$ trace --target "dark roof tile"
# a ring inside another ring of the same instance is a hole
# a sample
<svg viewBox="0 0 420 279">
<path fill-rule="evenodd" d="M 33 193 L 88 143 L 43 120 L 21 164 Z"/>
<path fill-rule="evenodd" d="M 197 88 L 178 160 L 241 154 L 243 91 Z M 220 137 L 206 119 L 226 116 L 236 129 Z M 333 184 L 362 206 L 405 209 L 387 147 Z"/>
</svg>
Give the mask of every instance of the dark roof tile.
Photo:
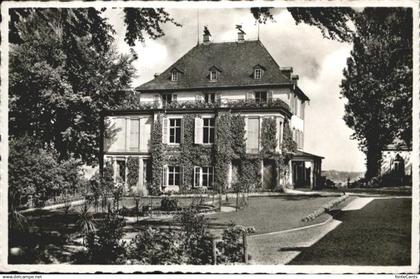
<svg viewBox="0 0 420 279">
<path fill-rule="evenodd" d="M 235 42 L 221 43 L 199 44 L 194 47 L 166 70 L 152 80 L 143 84 L 135 89 L 141 91 L 168 90 L 175 90 L 197 88 L 232 87 L 278 84 L 290 84 L 292 83 L 280 70 L 279 66 L 260 41 L 246 41 L 241 43 Z M 209 81 L 209 69 L 214 66 L 222 71 L 216 82 Z M 253 68 L 258 65 L 264 68 L 264 73 L 261 79 L 252 79 Z M 182 71 L 178 81 L 171 81 L 171 70 L 175 68 Z"/>
</svg>

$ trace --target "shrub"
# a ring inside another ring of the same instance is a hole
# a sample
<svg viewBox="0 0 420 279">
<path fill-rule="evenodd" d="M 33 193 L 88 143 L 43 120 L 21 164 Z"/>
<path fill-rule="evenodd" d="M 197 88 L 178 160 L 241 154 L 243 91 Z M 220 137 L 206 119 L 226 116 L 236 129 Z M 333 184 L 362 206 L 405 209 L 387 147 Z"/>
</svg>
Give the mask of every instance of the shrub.
<svg viewBox="0 0 420 279">
<path fill-rule="evenodd" d="M 178 210 L 178 200 L 174 198 L 164 197 L 161 201 L 161 205 L 160 209 L 163 211 L 174 211 Z"/>
<path fill-rule="evenodd" d="M 105 216 L 105 218 L 103 221 L 103 226 L 99 229 L 94 237 L 90 238 L 88 237 L 87 245 L 90 262 L 96 264 L 110 264 L 121 263 L 125 262 L 126 258 L 126 246 L 124 241 L 122 241 L 123 234 L 124 221 L 118 217 L 115 213 L 111 212 Z"/>
<path fill-rule="evenodd" d="M 183 244 L 184 250 L 186 254 L 186 263 L 189 264 L 199 265 L 210 264 L 212 263 L 212 238 L 208 231 L 208 219 L 203 215 L 198 214 L 197 210 L 189 209 L 182 212 L 182 213 L 178 218 L 178 220 L 181 224 L 184 235 L 183 240 Z"/>
<path fill-rule="evenodd" d="M 65 160 L 59 160 L 58 154 L 54 151 L 41 148 L 26 137 L 20 138 L 11 138 L 9 142 L 9 194 L 9 202 L 15 204 L 16 207 L 20 206 L 22 200 L 27 200 L 29 196 L 32 196 L 36 206 L 43 206 L 46 201 L 60 194 L 73 193 L 79 189 L 84 184 L 81 175 L 81 162 L 72 158 Z"/>
<path fill-rule="evenodd" d="M 222 241 L 217 244 L 217 247 L 220 252 L 218 259 L 218 263 L 232 263 L 243 262 L 244 258 L 243 249 L 243 245 L 242 240 L 243 234 L 249 234 L 255 232 L 255 229 L 252 227 L 243 227 L 245 226 L 231 224 L 228 228 L 223 231 L 222 237 Z"/>
<path fill-rule="evenodd" d="M 131 248 L 129 252 L 130 258 L 134 259 L 134 263 L 141 264 L 159 265 L 178 264 L 184 263 L 185 261 L 183 257 L 183 251 L 180 238 L 180 234 L 169 230 L 157 229 L 153 229 L 149 227 L 148 229 L 140 231 L 133 240 L 131 244 Z"/>
</svg>

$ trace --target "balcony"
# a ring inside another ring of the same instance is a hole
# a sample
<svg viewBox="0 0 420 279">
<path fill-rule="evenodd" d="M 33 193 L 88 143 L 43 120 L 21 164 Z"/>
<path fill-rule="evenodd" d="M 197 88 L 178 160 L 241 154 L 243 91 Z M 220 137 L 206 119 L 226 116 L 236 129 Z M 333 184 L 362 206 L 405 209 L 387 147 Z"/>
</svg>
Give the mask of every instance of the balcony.
<svg viewBox="0 0 420 279">
<path fill-rule="evenodd" d="M 123 106 L 118 108 L 124 110 L 155 110 L 159 109 L 172 110 L 181 110 L 208 109 L 227 108 L 240 109 L 245 108 L 250 109 L 267 108 L 282 109 L 290 111 L 289 105 L 283 101 L 279 99 L 269 99 L 261 101 L 258 101 L 254 99 L 222 99 L 224 98 L 216 100 L 215 102 L 205 102 L 201 100 L 193 101 L 173 101 L 169 103 L 162 103 L 161 101 L 153 102 L 140 102 L 127 104 Z"/>
</svg>

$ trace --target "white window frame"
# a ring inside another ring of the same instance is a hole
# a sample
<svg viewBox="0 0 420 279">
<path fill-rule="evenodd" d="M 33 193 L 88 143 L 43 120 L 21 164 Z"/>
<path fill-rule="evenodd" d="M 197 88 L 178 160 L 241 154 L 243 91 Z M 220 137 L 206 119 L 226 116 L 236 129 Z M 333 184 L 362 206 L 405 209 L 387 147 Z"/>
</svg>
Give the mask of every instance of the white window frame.
<svg viewBox="0 0 420 279">
<path fill-rule="evenodd" d="M 254 79 L 261 79 L 263 74 L 263 70 L 259 68 L 255 68 L 257 69 L 254 69 Z"/>
<path fill-rule="evenodd" d="M 179 79 L 179 73 L 176 71 L 172 71 L 171 76 L 171 81 L 178 81 Z"/>
<path fill-rule="evenodd" d="M 166 173 L 167 177 L 166 178 L 166 182 L 167 182 L 165 186 L 172 187 L 176 186 L 180 186 L 181 182 L 181 167 L 179 166 L 166 166 L 167 170 Z M 169 178 L 171 174 L 172 176 L 173 174 L 173 184 L 170 184 Z M 180 176 L 178 178 L 179 183 L 177 185 L 176 182 L 176 175 Z M 178 169 L 178 170 L 175 169 L 179 168 Z M 172 167 L 172 171 L 171 169 Z"/>
<path fill-rule="evenodd" d="M 209 189 L 213 189 L 214 187 L 214 167 L 212 166 L 206 166 L 202 167 L 198 166 L 194 166 L 194 174 L 193 172 L 194 177 L 193 186 L 196 187 L 206 187 Z M 207 186 L 204 186 L 203 183 L 204 169 L 205 167 L 208 172 L 206 172 L 207 178 Z M 198 177 L 198 182 L 197 180 Z M 211 180 L 210 178 L 211 176 Z"/>
<path fill-rule="evenodd" d="M 214 92 L 206 92 L 204 95 L 204 102 L 207 103 L 215 103 L 216 101 L 216 93 Z"/>
<path fill-rule="evenodd" d="M 203 144 L 207 145 L 211 145 L 214 144 L 215 140 L 215 132 L 216 134 L 215 127 L 215 118 L 213 117 L 202 117 L 203 121 L 202 140 Z M 209 125 L 205 125 L 206 120 L 210 121 L 212 118 L 214 122 L 213 125 L 214 126 Z M 205 129 L 208 129 L 208 138 L 209 142 L 204 142 L 206 141 L 205 136 L 205 132 L 204 134 Z M 211 139 L 211 129 L 213 129 L 213 138 L 211 142 Z"/>
<path fill-rule="evenodd" d="M 254 94 L 255 102 L 260 103 L 267 103 L 268 101 L 268 92 L 266 91 L 255 91 Z M 262 98 L 261 99 L 261 94 L 265 94 L 265 100 L 263 101 L 261 100 Z M 257 99 L 257 95 L 259 95 L 258 97 Z"/>
<path fill-rule="evenodd" d="M 165 105 L 169 104 L 173 102 L 173 94 L 171 93 L 166 93 L 162 94 L 162 104 Z M 166 100 L 167 96 L 170 97 L 170 101 L 168 102 L 167 98 Z"/>
<path fill-rule="evenodd" d="M 169 118 L 168 116 L 168 134 L 167 132 L 168 140 L 168 144 L 173 145 L 178 145 L 181 143 L 182 139 L 182 123 L 183 119 L 180 117 L 173 117 Z M 176 126 L 172 127 L 171 124 L 171 120 L 179 120 L 180 122 L 179 126 Z M 171 142 L 171 129 L 175 129 L 174 136 L 174 138 L 175 142 Z M 177 128 L 179 128 L 179 130 L 180 136 L 179 134 L 180 141 L 178 142 L 176 142 Z"/>
<path fill-rule="evenodd" d="M 210 70 L 210 81 L 217 81 L 217 79 L 218 75 L 216 70 Z"/>
</svg>

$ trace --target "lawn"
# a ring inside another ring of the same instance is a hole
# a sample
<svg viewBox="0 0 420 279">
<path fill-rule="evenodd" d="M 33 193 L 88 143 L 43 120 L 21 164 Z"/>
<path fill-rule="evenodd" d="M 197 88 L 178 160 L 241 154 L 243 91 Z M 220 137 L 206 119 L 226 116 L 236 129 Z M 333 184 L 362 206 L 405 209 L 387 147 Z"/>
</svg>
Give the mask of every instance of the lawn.
<svg viewBox="0 0 420 279">
<path fill-rule="evenodd" d="M 26 233 L 10 235 L 9 240 L 10 247 L 25 247 L 25 255 L 17 257 L 9 257 L 9 263 L 55 263 L 72 261 L 72 249 L 80 249 L 80 244 L 74 242 L 74 238 L 80 238 L 80 233 L 75 224 L 78 217 L 78 212 L 81 206 L 75 206 L 66 214 L 63 209 L 49 210 L 37 210 L 25 213 L 29 225 L 30 231 Z M 255 227 L 257 233 L 264 233 L 293 228 L 324 221 L 330 216 L 323 214 L 311 222 L 307 223 L 300 221 L 304 217 L 336 197 L 332 196 L 326 197 L 312 196 L 278 196 L 276 197 L 250 197 L 248 206 L 236 212 L 220 212 L 206 215 L 209 219 L 211 231 L 217 235 L 228 225 L 232 223 Z M 127 237 L 135 235 L 139 230 L 151 226 L 178 226 L 178 220 L 153 218 L 147 218 L 127 225 L 124 230 Z M 179 198 L 178 205 L 184 207 L 198 203 L 197 198 Z M 160 199 L 143 198 L 140 202 L 140 206 L 152 204 L 154 208 L 159 207 Z M 120 203 L 120 209 L 123 205 L 128 208 L 135 206 L 134 198 L 124 198 Z M 100 209 L 97 214 L 92 207 L 91 210 L 94 214 L 97 226 L 101 225 L 103 214 Z M 207 202 L 212 202 L 213 198 L 208 198 Z M 231 198 L 230 202 L 234 202 Z"/>
<path fill-rule="evenodd" d="M 257 234 L 265 233 L 294 228 L 324 221 L 330 216 L 323 214 L 311 222 L 302 222 L 301 219 L 328 202 L 338 197 L 289 196 L 278 196 L 276 197 L 249 197 L 249 206 L 237 212 L 220 212 L 209 215 L 209 220 L 212 225 L 225 225 L 232 223 L 248 226 L 253 226 L 256 230 Z"/>
<path fill-rule="evenodd" d="M 411 253 L 411 204 L 412 200 L 409 198 L 395 198 L 393 199 L 375 199 L 361 210 L 347 211 L 338 211 L 334 213 L 334 218 L 343 222 L 340 225 L 312 246 L 304 249 L 296 258 L 292 260 L 289 264 L 294 265 L 400 265 L 410 265 Z"/>
</svg>

